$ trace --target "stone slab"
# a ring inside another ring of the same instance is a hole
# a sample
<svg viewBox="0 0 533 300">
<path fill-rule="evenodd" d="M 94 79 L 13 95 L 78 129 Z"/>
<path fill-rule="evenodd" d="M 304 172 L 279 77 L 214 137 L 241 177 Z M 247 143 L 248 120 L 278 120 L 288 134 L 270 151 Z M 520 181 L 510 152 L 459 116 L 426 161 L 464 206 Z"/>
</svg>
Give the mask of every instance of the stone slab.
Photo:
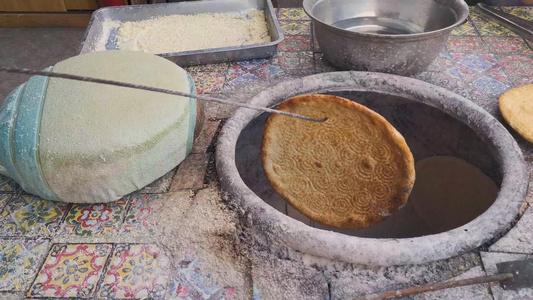
<svg viewBox="0 0 533 300">
<path fill-rule="evenodd" d="M 165 249 L 170 258 L 170 262 L 178 271 L 173 276 L 172 299 L 181 299 L 177 293 L 179 285 L 195 288 L 203 288 L 203 294 L 212 296 L 212 298 L 202 296 L 197 299 L 222 299 L 214 294 L 234 295 L 223 299 L 252 299 L 251 265 L 244 250 L 239 242 L 234 217 L 224 204 L 218 190 L 214 185 L 209 187 L 198 191 L 194 196 L 185 197 L 181 196 L 167 199 L 165 210 L 158 216 L 159 220 L 154 238 L 157 245 Z M 216 285 L 218 292 L 210 290 Z M 202 282 L 207 284 L 202 286 Z"/>
<path fill-rule="evenodd" d="M 498 263 L 512 261 L 529 258 L 533 258 L 533 256 L 529 255 L 519 254 L 514 254 L 491 252 L 481 252 L 481 256 L 485 271 L 486 271 L 487 275 L 493 275 L 497 274 L 497 268 L 496 266 Z M 504 290 L 499 283 L 491 283 L 490 288 L 493 296 L 495 300 L 528 300 L 533 299 L 533 289 L 521 289 L 516 291 Z"/>
<path fill-rule="evenodd" d="M 490 293 L 488 284 L 479 284 L 477 285 L 465 286 L 420 294 L 412 297 L 413 300 L 443 300 L 466 299 L 476 300 L 494 299 Z M 469 270 L 458 276 L 451 279 L 452 280 L 459 280 L 485 276 L 486 274 L 481 266 L 477 266 Z"/>
<path fill-rule="evenodd" d="M 0 299 L 6 299 L 2 297 L 10 293 L 22 292 L 28 289 L 39 270 L 40 266 L 43 262 L 50 246 L 50 240 L 38 238 L 39 239 L 0 239 Z"/>
<path fill-rule="evenodd" d="M 328 299 L 329 294 L 327 281 L 323 274 L 315 269 L 304 266 L 301 262 L 288 259 L 283 259 L 265 251 L 255 251 L 251 253 L 252 269 L 252 275 L 254 290 L 254 299 L 268 300 L 287 299 L 287 300 L 312 299 L 321 300 Z"/>
<path fill-rule="evenodd" d="M 369 267 L 329 261 L 310 256 L 306 256 L 305 260 L 306 264 L 321 270 L 331 286 L 331 300 L 349 299 L 360 296 L 421 285 L 441 282 L 463 277 L 471 277 L 482 274 L 480 257 L 475 253 L 471 252 L 450 259 L 421 265 L 382 267 Z M 447 296 L 452 295 L 463 294 L 478 297 L 473 299 L 488 299 L 480 297 L 489 294 L 482 288 L 474 286 L 458 288 L 458 290 L 452 291 L 435 292 L 436 299 L 452 299 Z M 420 299 L 434 299 L 423 294 Z M 461 299 L 471 299 L 466 297 Z"/>
<path fill-rule="evenodd" d="M 490 251 L 497 252 L 519 253 L 528 254 L 533 254 L 533 208 L 529 207 L 524 214 L 517 223 L 508 233 L 489 248 Z"/>
<path fill-rule="evenodd" d="M 219 129 L 220 121 L 206 121 L 202 130 L 200 134 L 192 148 L 191 153 L 197 154 L 198 153 L 207 153 L 214 137 Z"/>
<path fill-rule="evenodd" d="M 172 181 L 170 188 L 171 192 L 187 189 L 191 189 L 195 190 L 200 189 L 204 187 L 203 181 L 205 176 L 207 166 L 211 154 L 207 154 L 189 154 L 185 160 L 178 166 L 178 169 Z"/>
</svg>

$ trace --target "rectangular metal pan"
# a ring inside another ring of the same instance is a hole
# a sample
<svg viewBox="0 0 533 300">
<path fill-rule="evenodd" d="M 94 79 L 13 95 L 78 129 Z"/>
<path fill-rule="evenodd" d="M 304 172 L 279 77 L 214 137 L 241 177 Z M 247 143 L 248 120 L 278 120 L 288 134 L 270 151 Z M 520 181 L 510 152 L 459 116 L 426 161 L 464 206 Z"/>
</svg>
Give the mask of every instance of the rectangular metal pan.
<svg viewBox="0 0 533 300">
<path fill-rule="evenodd" d="M 172 61 L 181 66 L 185 66 L 262 58 L 272 57 L 276 52 L 278 45 L 284 38 L 282 31 L 276 16 L 275 11 L 270 0 L 205 0 L 200 1 L 169 3 L 161 4 L 112 7 L 102 8 L 94 12 L 92 16 L 80 49 L 80 54 L 103 50 L 105 44 L 105 50 L 117 50 L 115 39 L 118 28 L 108 21 L 130 22 L 139 21 L 161 16 L 176 15 L 187 15 L 203 13 L 220 13 L 245 14 L 254 10 L 264 10 L 266 18 L 267 25 L 272 41 L 268 43 L 241 46 L 168 53 L 156 54 Z"/>
</svg>

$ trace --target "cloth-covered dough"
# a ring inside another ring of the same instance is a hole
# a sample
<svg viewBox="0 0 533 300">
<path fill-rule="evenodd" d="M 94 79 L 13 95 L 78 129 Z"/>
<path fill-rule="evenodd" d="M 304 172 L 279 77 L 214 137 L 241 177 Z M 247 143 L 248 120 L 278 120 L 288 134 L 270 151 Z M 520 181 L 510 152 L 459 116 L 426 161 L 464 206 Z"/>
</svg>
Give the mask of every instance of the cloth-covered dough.
<svg viewBox="0 0 533 300">
<path fill-rule="evenodd" d="M 38 134 L 27 142 L 29 148 L 35 147 L 34 156 L 27 159 L 15 156 L 7 159 L 0 153 L 2 165 L 11 164 L 13 168 L 6 168 L 11 176 L 30 192 L 51 200 L 88 203 L 113 201 L 141 188 L 162 176 L 181 162 L 191 150 L 196 119 L 196 100 L 187 98 L 121 87 L 62 79 L 50 78 L 42 85 L 40 101 L 33 100 L 42 108 L 40 114 L 34 114 L 33 118 L 38 120 L 34 129 Z M 189 93 L 195 93 L 193 81 L 184 70 L 168 60 L 154 55 L 130 51 L 103 51 L 72 57 L 53 66 L 52 71 L 133 83 Z M 5 102 L 25 102 L 24 90 L 21 95 Z M 16 124 L 24 121 L 19 117 L 14 120 L 13 133 L 18 130 Z M 24 168 L 24 162 L 32 159 L 36 162 Z M 29 83 L 20 89 L 26 90 L 34 84 Z"/>
</svg>

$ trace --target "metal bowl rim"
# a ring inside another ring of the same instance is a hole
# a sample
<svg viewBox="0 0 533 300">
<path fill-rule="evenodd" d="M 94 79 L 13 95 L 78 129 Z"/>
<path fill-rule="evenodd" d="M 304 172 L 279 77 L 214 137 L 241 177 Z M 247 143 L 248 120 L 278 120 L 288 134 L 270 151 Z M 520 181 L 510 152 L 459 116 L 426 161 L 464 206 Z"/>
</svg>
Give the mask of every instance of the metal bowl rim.
<svg viewBox="0 0 533 300">
<path fill-rule="evenodd" d="M 359 37 L 382 38 L 398 39 L 421 38 L 426 38 L 431 37 L 440 33 L 444 34 L 445 33 L 462 24 L 466 22 L 469 14 L 469 9 L 467 4 L 463 1 L 458 1 L 458 4 L 463 8 L 462 15 L 460 15 L 461 11 L 459 11 L 459 19 L 453 24 L 449 26 L 436 30 L 421 33 L 407 34 L 374 34 L 355 32 L 336 27 L 326 23 L 316 18 L 311 12 L 311 8 L 309 2 L 313 1 L 318 2 L 314 0 L 303 0 L 303 8 L 306 14 L 315 22 L 317 22 L 331 29 L 345 34 L 349 36 Z"/>
</svg>

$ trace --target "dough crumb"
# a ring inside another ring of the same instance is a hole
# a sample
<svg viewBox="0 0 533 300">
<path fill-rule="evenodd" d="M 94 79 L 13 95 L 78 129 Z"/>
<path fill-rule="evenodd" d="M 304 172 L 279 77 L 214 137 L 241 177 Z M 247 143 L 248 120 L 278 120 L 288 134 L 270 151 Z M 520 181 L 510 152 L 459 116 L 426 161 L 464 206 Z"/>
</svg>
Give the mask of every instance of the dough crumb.
<svg viewBox="0 0 533 300">
<path fill-rule="evenodd" d="M 138 22 L 124 22 L 118 31 L 117 38 L 118 49 L 125 50 L 135 50 L 154 54 L 169 53 L 198 50 L 266 43 L 271 41 L 266 22 L 264 11 L 253 11 L 249 13 L 239 15 L 224 13 L 216 13 L 189 15 L 181 15 L 163 16 Z"/>
</svg>

